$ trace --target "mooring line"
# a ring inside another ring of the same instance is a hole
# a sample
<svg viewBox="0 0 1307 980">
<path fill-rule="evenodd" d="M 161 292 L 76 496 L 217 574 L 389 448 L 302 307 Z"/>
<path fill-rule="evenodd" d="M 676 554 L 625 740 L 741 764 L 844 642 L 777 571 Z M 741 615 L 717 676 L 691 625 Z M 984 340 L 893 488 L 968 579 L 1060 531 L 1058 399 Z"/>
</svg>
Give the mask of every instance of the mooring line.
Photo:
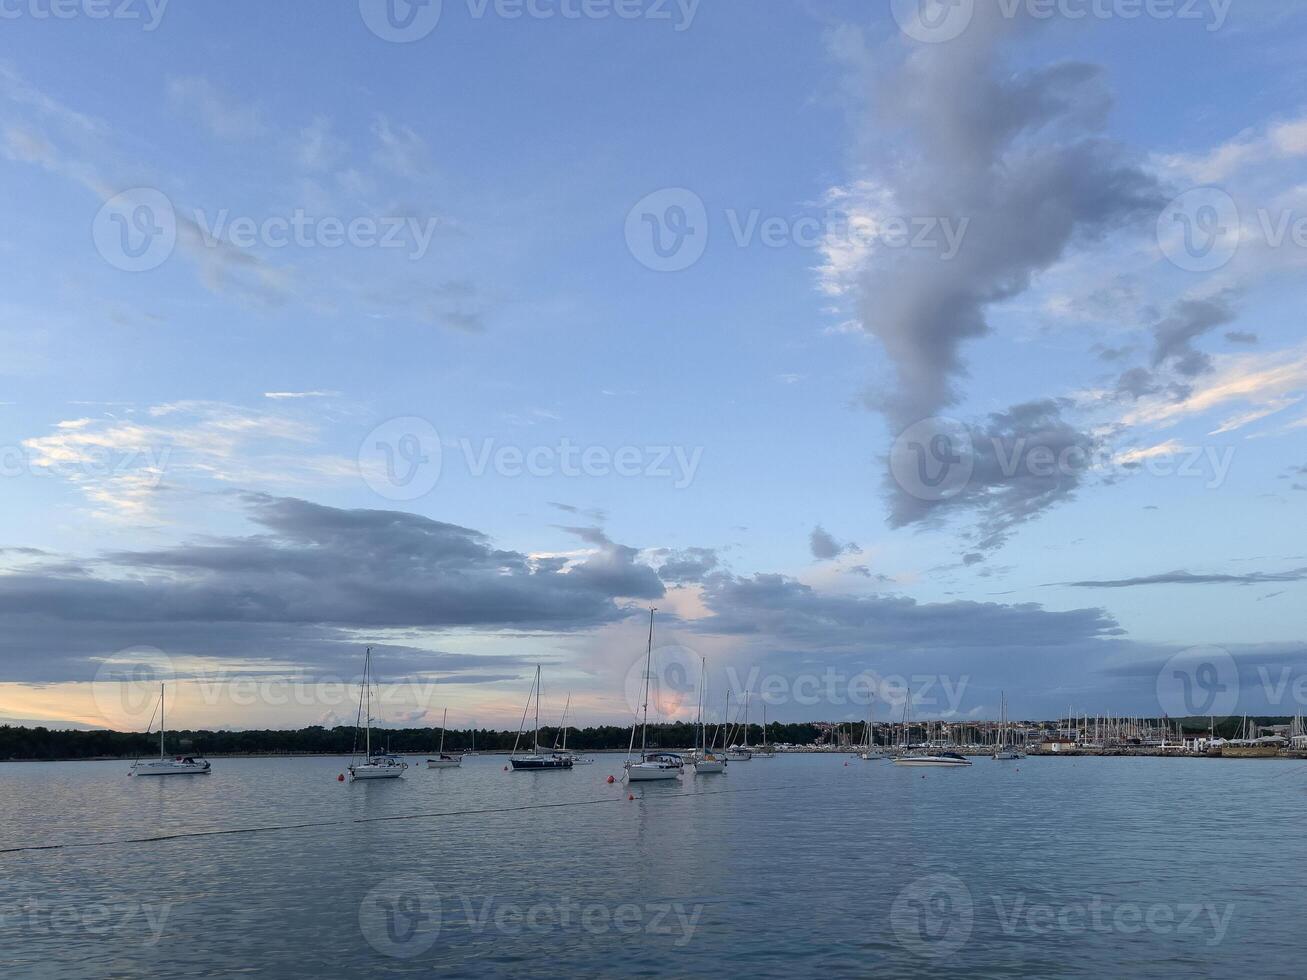
<svg viewBox="0 0 1307 980">
<path fill-rule="evenodd" d="M 260 833 L 302 829 L 316 829 L 361 824 L 515 812 L 627 802 L 626 795 L 617 797 L 444 811 L 357 817 L 348 819 L 199 831 L 192 831 L 99 841 L 28 845 L 0 849 L 0 855 L 26 852 L 93 848 L 129 844 L 152 843 L 204 837 Z M 641 801 L 655 802 L 718 795 L 768 793 L 795 788 L 796 783 L 758 788 L 717 790 L 695 793 L 686 792 L 655 797 L 639 797 Z"/>
</svg>

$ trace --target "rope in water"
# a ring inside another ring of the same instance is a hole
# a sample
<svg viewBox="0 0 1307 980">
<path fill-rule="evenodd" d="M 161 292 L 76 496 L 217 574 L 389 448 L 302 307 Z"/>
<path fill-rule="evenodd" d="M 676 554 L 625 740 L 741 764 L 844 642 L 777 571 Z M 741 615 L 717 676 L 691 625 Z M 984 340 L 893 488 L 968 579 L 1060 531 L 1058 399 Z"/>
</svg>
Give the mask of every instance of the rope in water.
<svg viewBox="0 0 1307 980">
<path fill-rule="evenodd" d="M 0 849 L 0 855 L 24 852 L 94 848 L 118 845 L 162 842 L 181 839 L 333 827 L 360 824 L 515 812 L 627 802 L 625 794 L 619 797 L 471 809 L 357 817 L 345 820 L 334 820 L 213 830 L 191 831 L 98 841 L 28 845 Z M 681 793 L 655 797 L 640 797 L 645 803 L 716 795 L 769 793 L 792 789 L 796 785 L 781 785 L 760 788 L 717 790 L 699 793 Z"/>
</svg>

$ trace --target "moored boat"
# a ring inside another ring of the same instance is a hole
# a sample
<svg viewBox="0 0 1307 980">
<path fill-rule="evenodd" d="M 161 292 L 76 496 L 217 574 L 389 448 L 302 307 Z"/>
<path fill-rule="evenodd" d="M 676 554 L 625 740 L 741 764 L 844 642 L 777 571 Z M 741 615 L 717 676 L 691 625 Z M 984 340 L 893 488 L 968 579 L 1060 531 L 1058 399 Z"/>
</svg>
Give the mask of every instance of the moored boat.
<svg viewBox="0 0 1307 980">
<path fill-rule="evenodd" d="M 165 754 L 164 733 L 165 727 L 164 710 L 165 691 L 161 683 L 158 709 L 160 719 L 159 742 L 159 759 L 143 762 L 138 759 L 133 764 L 129 772 L 131 776 L 188 774 L 209 774 L 212 765 L 206 760 L 196 759 L 192 756 L 176 756 L 168 759 Z"/>
</svg>

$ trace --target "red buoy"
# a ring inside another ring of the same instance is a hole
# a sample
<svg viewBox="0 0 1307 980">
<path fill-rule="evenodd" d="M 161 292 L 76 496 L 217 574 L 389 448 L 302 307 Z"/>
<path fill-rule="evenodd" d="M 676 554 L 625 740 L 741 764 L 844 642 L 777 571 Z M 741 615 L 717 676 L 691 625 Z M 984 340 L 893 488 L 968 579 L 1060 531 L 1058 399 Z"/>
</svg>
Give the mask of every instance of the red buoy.
<svg viewBox="0 0 1307 980">
<path fill-rule="evenodd" d="M 607 777 L 607 783 L 612 785 L 615 781 L 615 778 L 612 774 Z"/>
<path fill-rule="evenodd" d="M 506 765 L 506 766 L 503 767 L 503 771 L 509 771 L 509 769 L 510 767 Z"/>
<path fill-rule="evenodd" d="M 634 800 L 634 798 L 633 794 L 628 794 L 628 801 Z"/>
<path fill-rule="evenodd" d="M 344 781 L 345 777 L 343 773 L 338 775 L 337 780 L 338 781 Z"/>
</svg>

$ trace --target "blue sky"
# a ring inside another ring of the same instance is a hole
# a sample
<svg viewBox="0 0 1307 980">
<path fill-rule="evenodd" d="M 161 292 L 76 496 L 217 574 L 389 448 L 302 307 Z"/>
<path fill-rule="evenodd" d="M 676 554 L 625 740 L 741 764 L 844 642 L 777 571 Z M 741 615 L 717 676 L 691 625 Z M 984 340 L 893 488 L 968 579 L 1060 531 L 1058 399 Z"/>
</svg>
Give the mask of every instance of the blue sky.
<svg viewBox="0 0 1307 980">
<path fill-rule="evenodd" d="M 981 6 L 959 2 L 934 37 L 913 37 L 912 5 L 626 2 L 623 17 L 563 16 L 578 5 L 542 2 L 514 19 L 511 6 L 445 1 L 430 32 L 397 43 L 377 36 L 384 3 L 297 7 L 251 3 L 131 5 L 107 19 L 89 2 L 56 19 L 37 1 L 13 8 L 0 63 L 5 289 L 0 305 L 1 613 L 11 628 L 0 657 L 0 717 L 108 723 L 93 682 L 127 650 L 161 649 L 177 678 L 354 676 L 361 643 L 381 646 L 378 669 L 431 683 L 391 720 L 452 716 L 508 724 L 539 658 L 589 721 L 629 718 L 622 685 L 642 646 L 642 610 L 657 603 L 668 662 L 709 657 L 716 691 L 756 668 L 787 681 L 821 671 L 949 678 L 966 693 L 920 714 L 992 716 L 1003 688 L 1017 713 L 1173 711 L 1167 659 L 1197 644 L 1228 650 L 1244 711 L 1266 708 L 1266 676 L 1303 670 L 1307 356 L 1298 283 L 1307 260 L 1307 111 L 1301 101 L 1303 15 L 1290 3 L 1190 5 L 1181 16 L 1129 16 L 1130 3 Z M 281 706 L 191 695 L 178 693 L 197 723 L 290 725 L 350 716 L 340 705 Z M 968 471 L 945 497 L 911 484 L 911 467 L 944 431 Z M 866 708 L 776 697 L 777 717 L 861 717 Z M 387 451 L 400 469 L 422 457 L 408 484 L 385 469 Z M 653 230 L 678 269 L 659 272 Z M 1067 461 L 1037 473 L 1040 450 Z M 917 245 L 893 243 L 897 218 Z"/>
</svg>

